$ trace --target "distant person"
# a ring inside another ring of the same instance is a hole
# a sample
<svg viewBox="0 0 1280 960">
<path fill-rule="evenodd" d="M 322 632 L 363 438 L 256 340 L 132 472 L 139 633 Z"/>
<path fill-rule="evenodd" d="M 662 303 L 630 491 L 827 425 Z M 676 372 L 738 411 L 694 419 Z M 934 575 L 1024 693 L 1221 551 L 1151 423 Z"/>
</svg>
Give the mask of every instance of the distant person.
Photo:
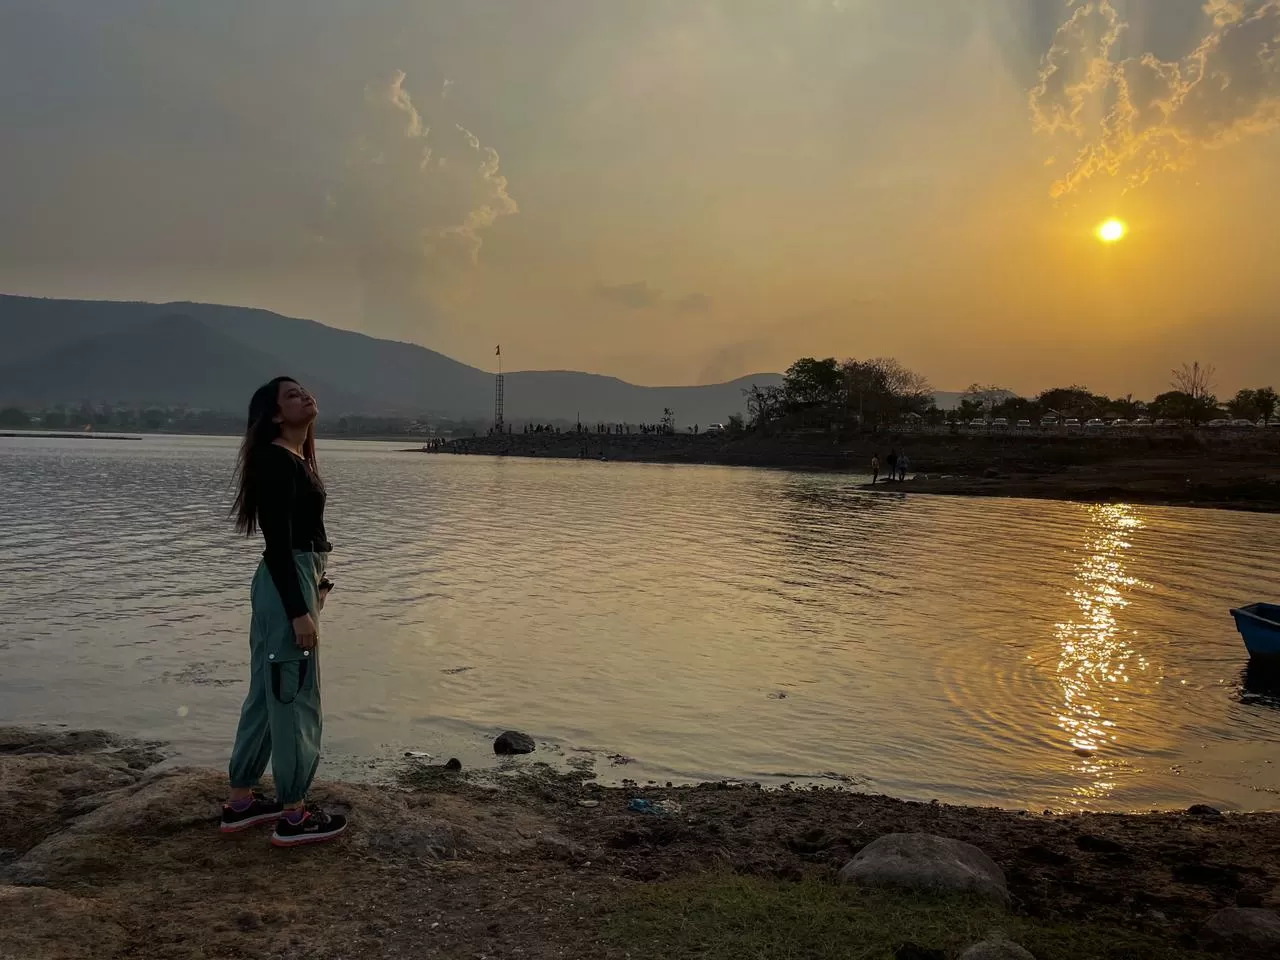
<svg viewBox="0 0 1280 960">
<path fill-rule="evenodd" d="M 900 481 L 905 481 L 910 463 L 909 458 L 905 452 L 899 456 L 898 467 Z"/>
<path fill-rule="evenodd" d="M 322 730 L 317 618 L 333 585 L 324 575 L 330 547 L 322 520 L 327 496 L 316 465 L 314 427 L 318 409 L 315 399 L 292 378 L 275 378 L 253 394 L 237 467 L 238 490 L 233 508 L 236 529 L 249 537 L 261 529 L 266 547 L 251 587 L 250 687 L 242 708 L 229 766 L 230 798 L 223 808 L 220 829 L 227 834 L 274 820 L 273 846 L 290 846 L 331 840 L 346 830 L 347 820 L 305 802 L 319 762 Z M 270 759 L 278 798 L 269 799 L 256 788 Z"/>
<path fill-rule="evenodd" d="M 878 479 L 880 464 L 878 454 L 873 454 L 871 462 L 872 479 L 871 484 L 875 485 Z"/>
<path fill-rule="evenodd" d="M 896 477 L 898 458 L 897 450 L 891 450 L 886 459 L 888 470 L 887 476 L 889 481 L 893 481 Z"/>
</svg>

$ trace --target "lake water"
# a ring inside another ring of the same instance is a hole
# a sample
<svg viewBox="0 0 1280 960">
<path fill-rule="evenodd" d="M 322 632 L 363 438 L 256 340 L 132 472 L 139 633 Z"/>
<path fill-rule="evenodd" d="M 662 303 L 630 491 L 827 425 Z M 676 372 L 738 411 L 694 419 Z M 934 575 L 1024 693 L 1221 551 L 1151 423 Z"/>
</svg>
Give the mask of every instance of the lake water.
<svg viewBox="0 0 1280 960">
<path fill-rule="evenodd" d="M 604 780 L 685 781 L 724 777 L 840 784 L 904 797 L 1015 806 L 1137 809 L 1205 802 L 1243 809 L 1280 809 L 1280 696 L 1245 673 L 1246 659 L 1227 607 L 1280 595 L 1280 517 L 1182 509 L 865 494 L 851 477 L 724 468 L 430 456 L 400 452 L 398 444 L 322 443 L 336 588 L 321 626 L 328 775 L 380 774 L 407 749 L 492 765 L 491 736 L 507 727 L 531 732 L 554 763 L 593 762 Z M 139 441 L 0 439 L 0 721 L 67 723 L 168 740 L 179 760 L 222 765 L 246 684 L 248 585 L 261 546 L 235 538 L 226 519 L 234 440 L 154 437 Z"/>
</svg>

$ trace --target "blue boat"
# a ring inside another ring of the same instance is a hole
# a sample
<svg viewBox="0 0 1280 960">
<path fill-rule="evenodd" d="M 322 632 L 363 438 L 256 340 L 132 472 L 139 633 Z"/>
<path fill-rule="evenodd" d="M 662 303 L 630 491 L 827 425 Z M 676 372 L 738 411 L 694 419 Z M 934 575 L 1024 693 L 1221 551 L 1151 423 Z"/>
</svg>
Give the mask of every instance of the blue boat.
<svg viewBox="0 0 1280 960">
<path fill-rule="evenodd" d="M 1262 658 L 1280 658 L 1280 605 L 1261 603 L 1255 603 L 1230 611 L 1251 657 Z"/>
</svg>

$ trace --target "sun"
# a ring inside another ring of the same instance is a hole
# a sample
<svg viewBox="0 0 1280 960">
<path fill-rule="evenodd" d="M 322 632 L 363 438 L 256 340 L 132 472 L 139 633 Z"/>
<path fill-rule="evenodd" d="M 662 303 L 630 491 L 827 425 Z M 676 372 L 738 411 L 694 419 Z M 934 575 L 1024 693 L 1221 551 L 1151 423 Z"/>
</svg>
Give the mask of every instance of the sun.
<svg viewBox="0 0 1280 960">
<path fill-rule="evenodd" d="M 1104 243 L 1114 243 L 1124 238 L 1128 231 L 1127 225 L 1123 221 L 1116 218 L 1110 218 L 1099 225 L 1096 230 L 1096 236 Z"/>
</svg>

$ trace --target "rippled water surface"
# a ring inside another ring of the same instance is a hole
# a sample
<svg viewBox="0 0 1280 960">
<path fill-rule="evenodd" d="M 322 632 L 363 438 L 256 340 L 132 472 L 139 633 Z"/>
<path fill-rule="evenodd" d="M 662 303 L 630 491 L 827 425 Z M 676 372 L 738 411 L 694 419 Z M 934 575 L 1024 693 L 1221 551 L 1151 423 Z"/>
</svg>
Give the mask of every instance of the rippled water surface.
<svg viewBox="0 0 1280 960">
<path fill-rule="evenodd" d="M 330 773 L 386 762 L 408 749 L 490 763 L 489 737 L 510 726 L 533 733 L 556 762 L 593 761 L 604 778 L 666 781 L 735 776 L 774 782 L 807 778 L 906 797 L 1023 806 L 1138 808 L 1207 802 L 1249 809 L 1280 808 L 1280 696 L 1266 678 L 1251 677 L 1227 607 L 1280 595 L 1280 517 L 1214 511 L 862 494 L 847 477 L 738 469 L 422 456 L 382 444 L 322 444 L 336 587 L 321 628 Z M 223 763 L 245 687 L 249 582 L 260 546 L 234 538 L 225 517 L 235 442 L 208 438 L 150 438 L 140 441 L 0 439 L 0 721 L 61 722 L 171 740 L 182 760 Z"/>
</svg>

